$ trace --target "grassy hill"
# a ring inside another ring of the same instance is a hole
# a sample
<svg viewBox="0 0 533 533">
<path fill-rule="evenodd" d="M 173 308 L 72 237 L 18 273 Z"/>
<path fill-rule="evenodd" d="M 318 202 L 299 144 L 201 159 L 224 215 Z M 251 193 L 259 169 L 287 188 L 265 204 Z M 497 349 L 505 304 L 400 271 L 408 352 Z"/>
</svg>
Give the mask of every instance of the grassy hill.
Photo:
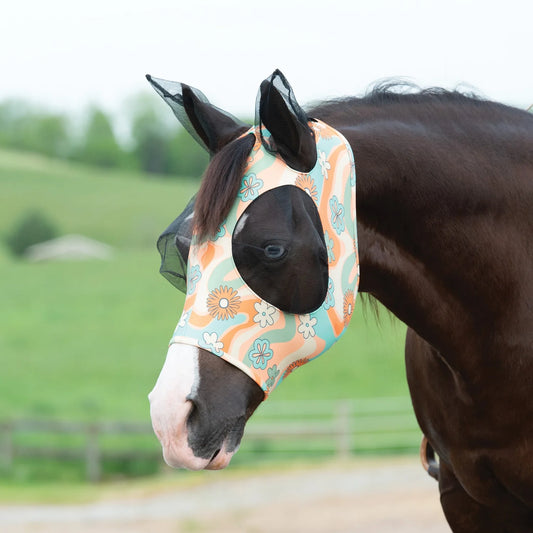
<svg viewBox="0 0 533 533">
<path fill-rule="evenodd" d="M 147 394 L 153 385 L 162 366 L 168 341 L 180 314 L 183 296 L 158 274 L 159 259 L 155 246 L 156 237 L 180 211 L 195 191 L 197 184 L 193 179 L 166 179 L 84 167 L 23 153 L 0 151 L 0 238 L 6 234 L 21 215 L 31 209 L 41 209 L 64 233 L 80 233 L 116 247 L 112 261 L 77 261 L 31 264 L 12 258 L 4 247 L 0 246 L 0 387 L 1 391 L 0 418 L 12 416 L 40 416 L 54 418 L 148 420 Z M 276 399 L 343 398 L 407 395 L 403 360 L 404 326 L 392 320 L 384 312 L 381 326 L 377 326 L 370 314 L 365 320 L 359 300 L 358 310 L 345 336 L 327 354 L 291 375 L 271 397 Z"/>
</svg>

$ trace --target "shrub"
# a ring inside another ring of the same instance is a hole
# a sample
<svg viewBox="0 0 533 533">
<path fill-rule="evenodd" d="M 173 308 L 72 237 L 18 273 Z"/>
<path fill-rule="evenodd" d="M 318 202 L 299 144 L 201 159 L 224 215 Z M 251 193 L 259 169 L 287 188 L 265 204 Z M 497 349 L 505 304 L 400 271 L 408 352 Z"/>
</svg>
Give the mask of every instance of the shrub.
<svg viewBox="0 0 533 533">
<path fill-rule="evenodd" d="M 25 213 L 15 224 L 12 229 L 7 235 L 5 239 L 6 245 L 15 256 L 22 256 L 28 247 L 35 244 L 49 240 L 57 236 L 57 232 L 56 228 L 46 215 L 39 211 L 34 210 Z"/>
</svg>

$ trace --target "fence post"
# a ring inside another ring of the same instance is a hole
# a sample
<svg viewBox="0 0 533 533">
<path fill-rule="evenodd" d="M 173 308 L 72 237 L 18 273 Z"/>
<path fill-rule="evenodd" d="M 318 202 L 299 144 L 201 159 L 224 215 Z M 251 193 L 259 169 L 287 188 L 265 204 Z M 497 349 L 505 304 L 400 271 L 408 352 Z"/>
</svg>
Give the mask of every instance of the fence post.
<svg viewBox="0 0 533 533">
<path fill-rule="evenodd" d="M 12 469 L 14 458 L 13 427 L 13 423 L 7 421 L 0 424 L 0 471 L 8 471 Z"/>
<path fill-rule="evenodd" d="M 337 455 L 341 458 L 346 458 L 350 456 L 352 448 L 352 440 L 350 418 L 351 420 L 351 406 L 349 401 L 346 400 L 338 402 L 336 410 L 337 440 Z"/>
<path fill-rule="evenodd" d="M 100 465 L 101 458 L 99 444 L 99 430 L 96 424 L 90 424 L 87 429 L 87 435 L 85 459 L 86 459 L 86 475 L 88 480 L 94 483 L 99 481 L 101 477 L 101 463 Z"/>
</svg>

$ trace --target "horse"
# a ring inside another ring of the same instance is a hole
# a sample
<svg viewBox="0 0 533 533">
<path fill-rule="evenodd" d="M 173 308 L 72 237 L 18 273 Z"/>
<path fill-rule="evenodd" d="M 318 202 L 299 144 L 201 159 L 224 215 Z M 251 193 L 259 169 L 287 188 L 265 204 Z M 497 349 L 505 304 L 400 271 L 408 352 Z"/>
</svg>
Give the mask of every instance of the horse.
<svg viewBox="0 0 533 533">
<path fill-rule="evenodd" d="M 187 85 L 148 78 L 185 127 L 212 156 L 198 192 L 165 240 L 165 251 L 177 258 L 187 273 L 173 276 L 193 294 L 197 275 L 187 258 L 193 243 L 215 239 L 243 187 L 253 185 L 245 173 L 255 150 L 266 146 L 282 169 L 290 168 L 305 175 L 318 165 L 316 122 L 340 133 L 352 150 L 357 171 L 356 248 L 345 251 L 351 257 L 358 255 L 360 274 L 359 291 L 376 299 L 408 326 L 405 348 L 407 379 L 415 415 L 429 446 L 439 457 L 438 467 L 432 466 L 439 488 L 442 508 L 451 530 L 457 533 L 533 532 L 533 303 L 533 114 L 470 94 L 436 88 L 422 90 L 402 85 L 380 84 L 364 96 L 333 99 L 302 110 L 284 76 L 278 70 L 261 84 L 257 103 L 256 131 L 210 103 L 203 93 Z M 238 447 L 247 420 L 269 392 L 242 363 L 217 353 L 215 344 L 172 343 L 150 399 L 153 428 L 162 445 L 164 458 L 172 466 L 193 469 L 225 468 Z M 269 202 L 243 215 L 233 234 L 252 243 L 248 248 L 235 246 L 227 252 L 260 297 L 268 321 L 271 308 L 289 318 L 292 312 L 311 318 L 318 302 L 323 308 L 328 296 L 328 259 L 324 260 L 324 239 L 313 201 L 305 202 L 294 185 L 273 189 L 281 194 Z M 311 274 L 300 283 L 294 280 L 308 267 Z M 227 292 L 224 302 L 227 308 L 238 295 Z M 285 275 L 269 277 L 273 265 Z M 266 358 L 266 344 L 258 351 Z M 301 188 L 311 198 L 313 190 Z"/>
</svg>

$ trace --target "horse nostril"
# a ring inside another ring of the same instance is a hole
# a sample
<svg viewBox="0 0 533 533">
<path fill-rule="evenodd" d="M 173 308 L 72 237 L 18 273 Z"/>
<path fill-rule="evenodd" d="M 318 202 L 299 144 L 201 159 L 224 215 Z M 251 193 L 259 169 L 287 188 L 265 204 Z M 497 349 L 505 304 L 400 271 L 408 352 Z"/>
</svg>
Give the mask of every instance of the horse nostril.
<svg viewBox="0 0 533 533">
<path fill-rule="evenodd" d="M 201 409 L 197 402 L 189 397 L 188 396 L 187 401 L 189 405 L 189 410 L 186 418 L 188 430 L 192 431 L 198 428 L 199 425 L 201 425 Z"/>
<path fill-rule="evenodd" d="M 215 458 L 216 458 L 219 453 L 220 453 L 221 449 L 217 449 L 213 455 L 211 459 L 212 462 Z"/>
<path fill-rule="evenodd" d="M 188 416 L 190 417 L 194 412 L 198 410 L 198 406 L 194 399 L 190 398 L 192 397 L 188 397 L 187 396 L 186 401 L 190 406 L 189 412 Z"/>
</svg>

